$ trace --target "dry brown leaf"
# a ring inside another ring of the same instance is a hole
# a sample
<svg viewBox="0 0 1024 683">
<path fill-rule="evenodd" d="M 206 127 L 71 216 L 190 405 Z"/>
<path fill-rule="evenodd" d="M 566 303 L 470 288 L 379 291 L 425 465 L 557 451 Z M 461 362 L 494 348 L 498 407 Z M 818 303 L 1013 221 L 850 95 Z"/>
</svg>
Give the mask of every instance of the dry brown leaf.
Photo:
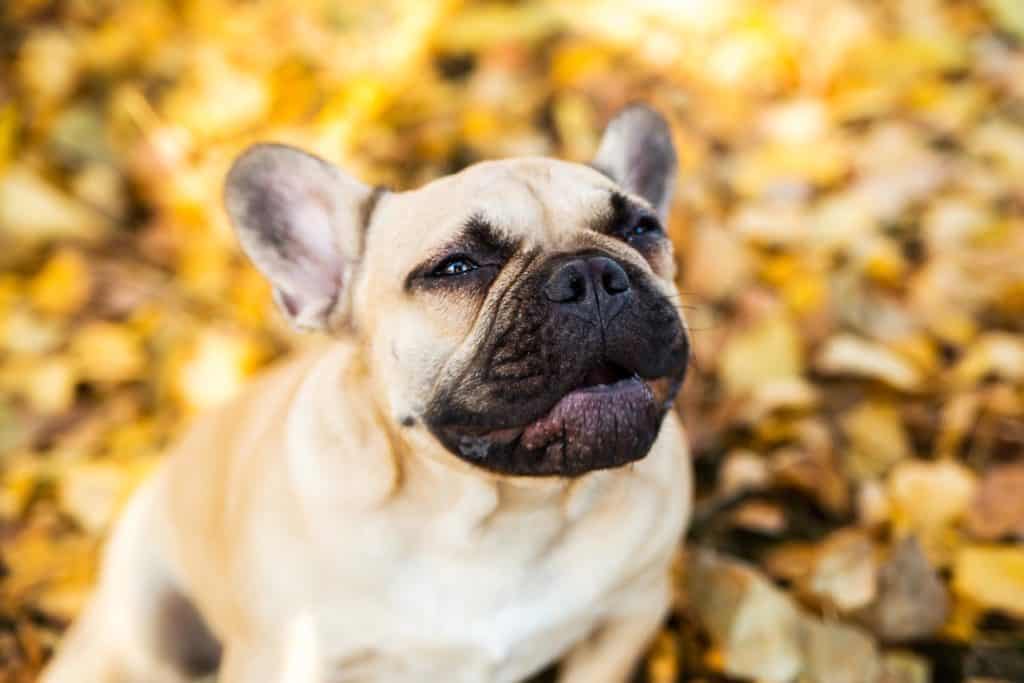
<svg viewBox="0 0 1024 683">
<path fill-rule="evenodd" d="M 888 558 L 880 568 L 878 576 L 878 598 L 869 612 L 869 620 L 874 630 L 881 638 L 892 641 L 905 641 L 930 637 L 940 630 L 949 616 L 950 597 L 936 570 L 929 562 L 916 538 L 910 536 L 893 547 Z"/>
<path fill-rule="evenodd" d="M 982 540 L 997 540 L 1002 537 L 1012 535 L 1019 539 L 1024 537 L 1024 463 L 1014 463 L 994 467 L 987 472 L 982 479 L 974 498 L 967 512 L 966 521 L 968 530 L 976 537 Z"/>
</svg>

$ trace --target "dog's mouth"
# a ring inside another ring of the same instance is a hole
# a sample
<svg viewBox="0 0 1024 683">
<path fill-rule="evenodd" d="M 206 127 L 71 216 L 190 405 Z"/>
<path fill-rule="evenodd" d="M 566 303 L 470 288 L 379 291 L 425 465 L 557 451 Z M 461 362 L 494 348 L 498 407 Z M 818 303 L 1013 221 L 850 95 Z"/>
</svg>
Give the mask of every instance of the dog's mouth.
<svg viewBox="0 0 1024 683">
<path fill-rule="evenodd" d="M 544 414 L 523 425 L 497 428 L 447 426 L 435 431 L 445 445 L 469 462 L 504 474 L 530 476 L 548 475 L 575 476 L 592 470 L 618 467 L 645 457 L 657 435 L 662 417 L 671 405 L 681 380 L 666 377 L 646 379 L 636 372 L 611 362 L 601 362 L 589 369 L 578 384 L 556 400 Z"/>
<path fill-rule="evenodd" d="M 625 381 L 634 380 L 640 381 L 639 374 L 628 370 L 618 364 L 606 362 L 598 365 L 588 371 L 576 391 L 607 391 L 613 386 Z"/>
</svg>

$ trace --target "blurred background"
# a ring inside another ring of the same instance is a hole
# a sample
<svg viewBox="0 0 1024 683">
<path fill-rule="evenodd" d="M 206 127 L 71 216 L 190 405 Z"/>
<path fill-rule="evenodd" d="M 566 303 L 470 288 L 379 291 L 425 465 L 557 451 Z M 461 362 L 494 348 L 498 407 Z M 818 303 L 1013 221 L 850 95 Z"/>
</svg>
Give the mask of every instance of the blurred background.
<svg viewBox="0 0 1024 683">
<path fill-rule="evenodd" d="M 288 333 L 272 310 L 267 287 L 239 255 L 221 206 L 222 176 L 235 155 L 250 142 L 275 139 L 313 150 L 371 183 L 407 189 L 485 158 L 522 154 L 589 160 L 605 122 L 623 103 L 646 100 L 671 119 L 682 165 L 671 227 L 695 344 L 695 366 L 679 404 L 693 444 L 699 499 L 687 551 L 678 564 L 678 608 L 638 674 L 643 681 L 805 681 L 827 683 L 1024 680 L 1024 66 L 1024 2 L 1017 0 L 626 0 L 479 2 L 399 0 L 4 0 L 0 19 L 0 681 L 31 681 L 90 590 L 98 550 L 121 504 L 193 413 L 232 396 L 252 373 L 305 340 Z"/>
</svg>

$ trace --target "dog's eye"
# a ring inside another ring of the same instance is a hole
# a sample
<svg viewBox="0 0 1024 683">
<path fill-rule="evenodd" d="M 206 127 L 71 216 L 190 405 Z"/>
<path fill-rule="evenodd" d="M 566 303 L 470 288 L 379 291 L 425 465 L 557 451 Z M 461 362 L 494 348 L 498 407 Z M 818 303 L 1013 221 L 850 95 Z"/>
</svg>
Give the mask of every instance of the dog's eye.
<svg viewBox="0 0 1024 683">
<path fill-rule="evenodd" d="M 431 272 L 432 277 L 448 277 L 466 274 L 479 268 L 479 266 L 471 259 L 463 255 L 456 255 L 446 259 Z"/>
<path fill-rule="evenodd" d="M 642 216 L 623 234 L 627 241 L 648 235 L 659 233 L 663 230 L 657 220 L 650 216 Z"/>
</svg>

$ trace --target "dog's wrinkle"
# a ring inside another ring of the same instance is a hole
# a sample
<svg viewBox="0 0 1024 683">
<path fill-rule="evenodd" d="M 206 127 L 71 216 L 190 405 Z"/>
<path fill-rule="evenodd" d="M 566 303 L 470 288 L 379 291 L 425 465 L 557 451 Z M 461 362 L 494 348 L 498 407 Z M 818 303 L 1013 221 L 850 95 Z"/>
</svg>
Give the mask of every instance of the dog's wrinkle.
<svg viewBox="0 0 1024 683">
<path fill-rule="evenodd" d="M 498 299 L 490 309 L 493 313 L 488 323 L 486 334 L 483 338 L 488 339 L 492 336 L 505 300 L 509 296 L 513 294 L 516 288 L 511 286 L 501 291 L 499 295 Z M 515 274 L 510 276 L 510 281 L 514 282 L 518 281 L 540 254 L 540 250 L 536 249 L 524 254 L 524 261 L 521 266 Z M 482 306 L 473 322 L 473 328 L 477 326 L 479 316 L 487 306 Z"/>
</svg>

